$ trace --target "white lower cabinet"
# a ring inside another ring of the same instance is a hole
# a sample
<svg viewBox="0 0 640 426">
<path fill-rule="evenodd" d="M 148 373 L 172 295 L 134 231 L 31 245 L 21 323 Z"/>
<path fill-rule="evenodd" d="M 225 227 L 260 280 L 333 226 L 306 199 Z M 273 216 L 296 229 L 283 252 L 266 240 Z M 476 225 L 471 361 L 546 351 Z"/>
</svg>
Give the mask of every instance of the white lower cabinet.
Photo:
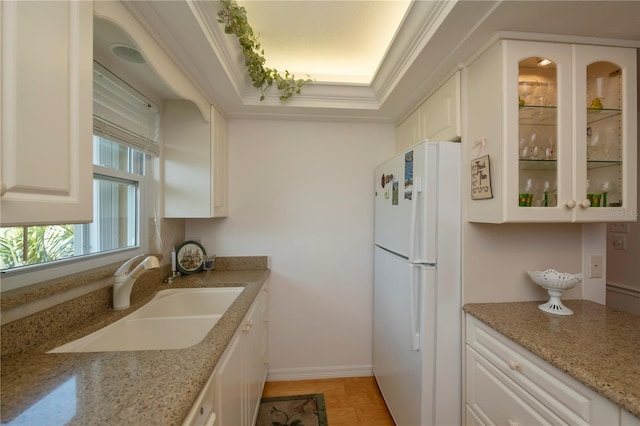
<svg viewBox="0 0 640 426">
<path fill-rule="evenodd" d="M 620 425 L 623 426 L 640 426 L 640 418 L 636 417 L 627 411 L 625 410 L 621 410 L 621 414 Z"/>
<path fill-rule="evenodd" d="M 268 283 L 267 281 L 253 303 L 217 364 L 212 375 L 198 396 L 196 402 L 183 422 L 183 426 L 253 426 L 256 421 L 262 393 L 268 369 Z"/>
<path fill-rule="evenodd" d="M 621 409 L 615 404 L 502 335 L 472 316 L 466 315 L 466 357 L 465 424 L 470 425 L 585 425 L 619 425 L 621 420 Z"/>
<path fill-rule="evenodd" d="M 199 395 L 183 423 L 183 426 L 210 426 L 219 425 L 214 409 L 215 393 L 214 375 L 211 375 L 209 379 Z"/>
</svg>

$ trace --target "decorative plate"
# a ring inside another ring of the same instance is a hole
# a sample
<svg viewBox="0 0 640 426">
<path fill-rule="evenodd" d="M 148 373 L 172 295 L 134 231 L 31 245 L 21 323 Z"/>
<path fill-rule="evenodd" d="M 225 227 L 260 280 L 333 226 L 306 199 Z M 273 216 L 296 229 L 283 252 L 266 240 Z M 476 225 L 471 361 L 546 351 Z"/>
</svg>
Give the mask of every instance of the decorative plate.
<svg viewBox="0 0 640 426">
<path fill-rule="evenodd" d="M 187 241 L 178 247 L 176 254 L 176 268 L 183 274 L 192 274 L 198 272 L 202 269 L 205 255 L 205 250 L 201 244 L 195 241 Z"/>
</svg>

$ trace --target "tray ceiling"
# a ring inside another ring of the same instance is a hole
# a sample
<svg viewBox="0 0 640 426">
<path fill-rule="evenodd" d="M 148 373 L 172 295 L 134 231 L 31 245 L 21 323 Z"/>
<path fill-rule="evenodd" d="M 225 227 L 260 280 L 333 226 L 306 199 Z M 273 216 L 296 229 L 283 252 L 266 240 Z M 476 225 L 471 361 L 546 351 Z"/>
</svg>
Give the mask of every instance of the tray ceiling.
<svg viewBox="0 0 640 426">
<path fill-rule="evenodd" d="M 382 0 L 296 0 L 276 1 L 239 0 L 240 5 L 247 7 L 249 23 L 259 34 L 269 65 L 283 71 L 287 69 L 301 77 L 308 73 L 317 81 L 302 88 L 304 93 L 285 102 L 279 101 L 275 92 L 264 101 L 259 101 L 260 94 L 248 78 L 239 47 L 234 36 L 225 34 L 215 15 L 220 6 L 218 1 L 155 0 L 145 1 L 136 0 L 123 2 L 155 39 L 197 84 L 210 101 L 228 117 L 247 117 L 358 120 L 397 122 L 485 44 L 499 33 L 543 39 L 593 41 L 596 37 L 604 39 L 604 43 L 640 47 L 640 1 L 526 1 Z"/>
</svg>

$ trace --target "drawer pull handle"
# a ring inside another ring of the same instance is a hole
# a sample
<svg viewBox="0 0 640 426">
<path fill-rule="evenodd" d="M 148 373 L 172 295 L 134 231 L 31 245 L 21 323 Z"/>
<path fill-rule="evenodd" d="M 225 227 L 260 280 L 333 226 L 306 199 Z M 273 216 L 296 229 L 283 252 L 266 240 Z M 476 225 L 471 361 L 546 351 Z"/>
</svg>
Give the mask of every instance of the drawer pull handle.
<svg viewBox="0 0 640 426">
<path fill-rule="evenodd" d="M 508 365 L 509 363 L 509 366 L 512 370 L 521 371 L 521 367 L 520 363 L 517 362 L 512 360 L 509 360 Z"/>
<path fill-rule="evenodd" d="M 214 426 L 216 422 L 216 416 L 214 412 L 211 412 L 205 422 L 205 426 Z"/>
<path fill-rule="evenodd" d="M 518 422 L 516 421 L 514 421 L 510 419 L 508 419 L 508 422 L 509 426 L 518 426 Z"/>
</svg>

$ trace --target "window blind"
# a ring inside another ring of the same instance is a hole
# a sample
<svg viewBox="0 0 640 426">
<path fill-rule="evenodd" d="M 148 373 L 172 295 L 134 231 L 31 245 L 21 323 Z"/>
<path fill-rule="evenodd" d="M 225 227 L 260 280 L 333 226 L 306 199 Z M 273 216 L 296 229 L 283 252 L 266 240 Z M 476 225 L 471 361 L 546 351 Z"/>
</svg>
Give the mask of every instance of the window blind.
<svg viewBox="0 0 640 426">
<path fill-rule="evenodd" d="M 98 63 L 94 61 L 93 86 L 93 120 L 94 134 L 116 141 L 130 147 L 155 156 L 159 156 L 158 133 L 159 111 L 157 106 Z"/>
</svg>

